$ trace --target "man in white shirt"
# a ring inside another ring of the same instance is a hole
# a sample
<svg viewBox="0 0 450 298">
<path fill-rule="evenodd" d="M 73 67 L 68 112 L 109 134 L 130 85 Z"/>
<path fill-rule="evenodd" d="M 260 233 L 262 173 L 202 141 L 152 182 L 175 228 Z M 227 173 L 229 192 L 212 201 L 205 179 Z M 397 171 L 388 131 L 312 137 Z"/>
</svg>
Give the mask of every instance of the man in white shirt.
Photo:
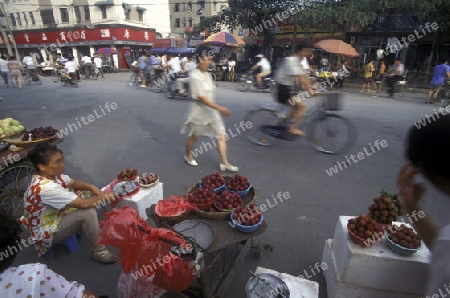
<svg viewBox="0 0 450 298">
<path fill-rule="evenodd" d="M 186 58 L 186 62 L 184 63 L 183 68 L 180 72 L 181 74 L 185 74 L 188 76 L 178 78 L 176 79 L 177 87 L 177 93 L 182 94 L 186 93 L 184 88 L 185 84 L 189 82 L 189 73 L 194 69 L 196 69 L 196 65 L 195 61 L 192 60 L 192 56 L 187 56 L 189 57 L 184 57 Z"/>
<path fill-rule="evenodd" d="M 78 79 L 76 78 L 77 62 L 76 62 L 74 57 L 73 56 L 69 56 L 69 61 L 65 63 L 65 65 L 66 77 L 70 78 L 71 81 Z"/>
<path fill-rule="evenodd" d="M 261 72 L 256 75 L 256 77 L 258 85 L 259 88 L 263 88 L 262 85 L 262 79 L 266 76 L 270 75 L 271 71 L 271 67 L 270 63 L 265 57 L 263 54 L 259 54 L 255 57 L 259 59 L 259 60 L 252 68 L 252 70 L 257 70 L 255 69 L 260 68 L 261 70 Z"/>
<path fill-rule="evenodd" d="M 96 70 L 97 68 L 97 70 L 101 75 L 103 79 L 104 77 L 102 66 L 102 59 L 100 58 L 98 53 L 94 53 L 94 62 L 93 60 Z"/>
<path fill-rule="evenodd" d="M 90 73 L 92 66 L 92 61 L 90 56 L 86 55 L 82 57 L 81 61 L 84 68 L 85 76 L 85 78 L 89 78 L 90 77 Z"/>
<path fill-rule="evenodd" d="M 296 85 L 296 80 L 302 87 L 303 91 L 302 95 L 315 95 L 311 81 L 309 79 L 309 66 L 307 58 L 312 52 L 312 47 L 307 41 L 301 41 L 296 47 L 293 55 L 284 59 L 276 73 L 275 80 L 277 84 L 277 98 L 278 102 L 289 106 L 292 110 L 289 116 L 291 122 L 288 129 L 290 133 L 302 136 L 306 134 L 297 128 L 306 111 L 306 105 L 300 97 L 298 96 L 293 87 Z"/>
<path fill-rule="evenodd" d="M 230 60 L 228 62 L 228 75 L 229 81 L 234 82 L 234 78 L 236 62 L 232 59 L 234 58 L 230 58 Z"/>
<path fill-rule="evenodd" d="M 323 57 L 320 62 L 321 62 L 322 67 L 322 71 L 326 71 L 328 68 L 328 64 L 329 60 L 325 57 Z"/>
</svg>

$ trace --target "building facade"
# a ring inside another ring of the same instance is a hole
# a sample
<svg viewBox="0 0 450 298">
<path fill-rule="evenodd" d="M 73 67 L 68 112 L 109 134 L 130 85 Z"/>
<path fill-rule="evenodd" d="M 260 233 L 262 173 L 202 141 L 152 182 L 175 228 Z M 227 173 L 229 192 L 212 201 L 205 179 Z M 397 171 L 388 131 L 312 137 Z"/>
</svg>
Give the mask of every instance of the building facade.
<svg viewBox="0 0 450 298">
<path fill-rule="evenodd" d="M 196 1 L 176 0 L 169 0 L 170 23 L 172 35 L 176 37 L 186 38 L 186 33 L 193 31 L 193 27 L 201 22 L 204 18 L 213 16 L 218 14 L 222 8 L 227 6 L 226 2 L 219 0 Z"/>
<path fill-rule="evenodd" d="M 112 58 L 111 64 L 118 68 L 128 68 L 130 63 L 139 56 L 141 52 L 153 46 L 157 36 L 167 35 L 168 31 L 157 34 L 157 30 L 150 27 L 149 23 L 157 24 L 160 30 L 169 30 L 168 21 L 169 17 L 167 0 L 156 0 L 149 4 L 132 4 L 137 1 L 120 2 L 116 0 L 11 0 L 7 1 L 0 1 L 1 11 L 6 21 L 6 34 L 0 35 L 0 51 L 6 52 L 8 43 L 12 45 L 16 44 L 17 51 L 20 57 L 31 51 L 38 54 L 39 61 L 43 61 L 49 58 L 54 61 L 58 52 L 64 56 L 73 55 L 79 59 L 85 55 L 91 55 L 100 48 L 114 48 L 118 54 L 106 58 Z M 168 19 L 164 28 L 164 18 Z"/>
</svg>

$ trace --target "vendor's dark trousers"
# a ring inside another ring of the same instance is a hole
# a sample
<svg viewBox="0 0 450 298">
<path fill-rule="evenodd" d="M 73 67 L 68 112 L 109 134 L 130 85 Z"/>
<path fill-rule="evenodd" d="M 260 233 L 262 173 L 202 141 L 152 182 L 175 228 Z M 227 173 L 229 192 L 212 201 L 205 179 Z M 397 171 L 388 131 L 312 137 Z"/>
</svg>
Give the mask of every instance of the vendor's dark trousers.
<svg viewBox="0 0 450 298">
<path fill-rule="evenodd" d="M 92 64 L 90 63 L 86 63 L 84 67 L 85 74 L 85 78 L 90 78 L 90 73 L 92 66 Z"/>
<path fill-rule="evenodd" d="M 95 208 L 90 208 L 86 209 L 77 209 L 63 216 L 58 224 L 58 229 L 53 235 L 52 244 L 59 243 L 67 239 L 71 236 L 76 233 L 80 233 L 85 236 L 88 240 L 90 244 L 92 249 L 96 249 L 98 246 L 98 237 L 99 233 L 97 213 Z"/>
<path fill-rule="evenodd" d="M 391 97 L 394 95 L 396 87 L 397 82 L 401 80 L 402 77 L 398 75 L 394 75 L 396 76 L 388 77 L 387 80 L 387 87 L 388 96 Z"/>
</svg>

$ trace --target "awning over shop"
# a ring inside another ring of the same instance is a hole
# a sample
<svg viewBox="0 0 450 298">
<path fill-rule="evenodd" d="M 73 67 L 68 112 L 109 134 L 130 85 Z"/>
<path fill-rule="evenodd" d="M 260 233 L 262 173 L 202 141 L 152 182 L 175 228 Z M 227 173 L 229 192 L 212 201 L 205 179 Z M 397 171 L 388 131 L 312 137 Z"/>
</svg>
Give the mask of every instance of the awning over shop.
<svg viewBox="0 0 450 298">
<path fill-rule="evenodd" d="M 101 1 L 98 1 L 94 3 L 94 6 L 110 6 L 114 5 L 114 1 L 112 0 L 105 0 Z"/>
<path fill-rule="evenodd" d="M 127 11 L 131 11 L 132 6 L 129 4 L 123 2 L 122 5 L 123 8 Z"/>
<path fill-rule="evenodd" d="M 147 9 L 143 7 L 139 6 L 136 6 L 136 10 L 141 11 L 147 11 Z"/>
</svg>

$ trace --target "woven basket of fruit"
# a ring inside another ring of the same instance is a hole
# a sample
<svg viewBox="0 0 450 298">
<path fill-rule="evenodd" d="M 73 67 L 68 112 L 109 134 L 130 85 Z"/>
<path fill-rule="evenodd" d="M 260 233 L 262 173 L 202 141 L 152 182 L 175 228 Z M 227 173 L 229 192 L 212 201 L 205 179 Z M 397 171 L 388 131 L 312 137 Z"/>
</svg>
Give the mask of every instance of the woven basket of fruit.
<svg viewBox="0 0 450 298">
<path fill-rule="evenodd" d="M 415 253 L 422 248 L 422 241 L 420 237 L 416 234 L 414 230 L 406 225 L 403 224 L 399 226 L 395 225 L 389 230 L 391 231 L 385 230 L 384 235 L 386 239 L 387 246 L 393 251 L 398 254 L 404 256 L 409 256 Z"/>
<path fill-rule="evenodd" d="M 9 138 L 3 140 L 10 144 L 20 147 L 30 147 L 38 144 L 47 142 L 53 139 L 58 138 L 58 131 L 50 126 L 44 127 L 35 128 L 32 130 L 26 130 L 16 138 Z"/>
<path fill-rule="evenodd" d="M 363 247 L 369 247 L 374 244 L 378 242 L 382 239 L 383 234 L 383 230 L 379 227 L 377 225 L 375 220 L 368 218 L 366 215 L 362 214 L 358 217 L 352 218 L 348 221 L 347 228 L 350 239 L 355 243 Z"/>
<path fill-rule="evenodd" d="M 203 218 L 210 219 L 228 219 L 232 211 L 233 210 L 223 211 L 217 209 L 217 208 L 213 207 L 206 211 L 204 210 L 200 210 L 198 209 L 195 211 L 198 216 Z M 256 202 L 257 198 L 257 191 L 253 186 L 249 191 L 249 193 L 241 198 L 244 205 L 248 205 L 253 204 Z M 193 190 L 197 187 L 198 189 L 198 183 L 195 183 L 188 191 L 188 193 Z"/>
</svg>

